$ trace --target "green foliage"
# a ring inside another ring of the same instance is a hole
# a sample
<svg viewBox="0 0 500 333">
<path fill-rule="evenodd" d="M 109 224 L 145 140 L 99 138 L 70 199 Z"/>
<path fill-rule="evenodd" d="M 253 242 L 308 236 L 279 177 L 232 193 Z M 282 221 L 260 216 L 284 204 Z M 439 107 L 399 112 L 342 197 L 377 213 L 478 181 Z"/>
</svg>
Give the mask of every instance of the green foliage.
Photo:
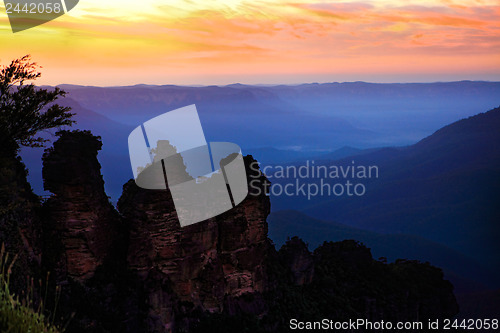
<svg viewBox="0 0 500 333">
<path fill-rule="evenodd" d="M 9 66 L 4 66 L 0 71 L 0 150 L 17 150 L 20 146 L 37 147 L 42 147 L 47 140 L 36 136 L 41 131 L 75 123 L 71 118 L 74 114 L 70 113 L 71 108 L 58 105 L 53 103 L 60 97 L 64 97 L 66 92 L 57 87 L 50 91 L 46 89 L 38 88 L 32 83 L 26 85 L 26 81 L 35 80 L 41 76 L 37 64 L 31 61 L 30 56 L 27 55 L 11 62 Z"/>
<path fill-rule="evenodd" d="M 0 332 L 19 333 L 37 332 L 57 333 L 62 331 L 56 327 L 49 323 L 49 319 L 42 314 L 42 310 L 35 311 L 29 306 L 20 301 L 18 297 L 12 294 L 9 288 L 9 282 L 11 273 L 16 257 L 9 262 L 9 256 L 5 252 L 3 244 L 0 253 Z"/>
</svg>

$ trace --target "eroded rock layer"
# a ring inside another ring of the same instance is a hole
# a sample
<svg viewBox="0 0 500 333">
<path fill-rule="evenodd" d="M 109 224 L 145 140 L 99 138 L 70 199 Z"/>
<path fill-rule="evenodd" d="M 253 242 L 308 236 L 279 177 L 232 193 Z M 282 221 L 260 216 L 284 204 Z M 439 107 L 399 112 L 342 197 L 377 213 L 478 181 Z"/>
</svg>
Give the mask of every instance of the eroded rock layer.
<svg viewBox="0 0 500 333">
<path fill-rule="evenodd" d="M 265 179 L 259 171 L 249 169 L 250 164 L 256 162 L 250 157 L 245 157 L 248 178 L 255 180 L 254 184 L 256 188 L 243 202 L 233 209 L 214 218 L 182 228 L 181 229 L 169 191 L 156 191 L 140 189 L 130 180 L 124 187 L 124 192 L 118 204 L 119 209 L 130 228 L 130 239 L 127 263 L 147 284 L 158 285 L 168 285 L 169 292 L 157 287 L 148 297 L 150 315 L 155 330 L 160 326 L 172 327 L 177 307 L 189 308 L 194 311 L 222 312 L 226 304 L 232 312 L 238 311 L 239 303 L 233 301 L 244 294 L 253 293 L 260 294 L 266 290 L 266 271 L 264 262 L 272 248 L 267 238 L 267 225 L 266 218 L 269 213 L 270 204 L 263 185 Z M 245 304 L 256 312 L 263 312 L 263 308 L 257 304 Z"/>
<path fill-rule="evenodd" d="M 289 319 L 312 320 L 324 318 L 408 321 L 452 317 L 458 311 L 451 284 L 444 280 L 440 270 L 427 264 L 410 261 L 401 261 L 389 264 L 374 260 L 369 249 L 354 241 L 325 243 L 312 253 L 299 238 L 292 238 L 278 253 L 267 236 L 268 226 L 266 219 L 270 211 L 270 201 L 266 193 L 268 182 L 251 156 L 244 157 L 250 193 L 238 206 L 213 218 L 181 229 L 170 192 L 140 189 L 132 180 L 126 183 L 116 211 L 106 196 L 97 155 L 101 145 L 100 140 L 89 132 L 60 132 L 60 137 L 45 154 L 43 173 L 45 188 L 53 194 L 40 208 L 26 181 L 26 175 L 19 161 L 10 160 L 16 167 L 2 176 L 12 196 L 5 194 L 7 204 L 1 203 L 0 232 L 16 236 L 9 246 L 24 253 L 22 262 L 40 262 L 39 272 L 31 271 L 36 279 L 51 271 L 50 286 L 62 285 L 58 313 L 65 323 L 73 315 L 66 332 L 214 332 L 223 326 L 228 333 L 250 328 L 254 332 L 287 331 Z M 13 204 L 22 205 L 14 210 Z"/>
<path fill-rule="evenodd" d="M 59 281 L 64 281 L 69 277 L 80 282 L 84 282 L 93 276 L 97 268 L 104 263 L 106 259 L 113 260 L 116 255 L 116 244 L 121 235 L 120 227 L 121 221 L 119 216 L 109 201 L 104 189 L 104 183 L 100 170 L 100 165 L 97 159 L 97 153 L 101 148 L 102 144 L 98 138 L 85 131 L 61 132 L 60 137 L 54 144 L 53 148 L 47 150 L 43 157 L 43 168 L 44 188 L 54 194 L 46 201 L 45 248 L 47 266 L 57 273 Z"/>
</svg>

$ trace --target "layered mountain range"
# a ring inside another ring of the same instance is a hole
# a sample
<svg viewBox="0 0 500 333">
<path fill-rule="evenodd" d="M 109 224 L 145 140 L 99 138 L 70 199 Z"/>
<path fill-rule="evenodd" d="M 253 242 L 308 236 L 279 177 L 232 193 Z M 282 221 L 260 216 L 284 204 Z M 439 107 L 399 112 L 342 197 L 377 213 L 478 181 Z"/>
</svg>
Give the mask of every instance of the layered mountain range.
<svg viewBox="0 0 500 333">
<path fill-rule="evenodd" d="M 289 212 L 282 228 L 285 234 L 275 235 L 282 239 L 286 236 L 286 224 L 301 225 L 290 228 L 302 230 L 301 235 L 309 234 L 307 241 L 316 244 L 332 239 L 319 230 L 339 231 L 339 222 L 346 237 L 354 233 L 364 239 L 370 239 L 367 244 L 378 248 L 377 234 L 402 240 L 400 245 L 411 240 L 416 258 L 447 266 L 450 273 L 455 275 L 459 271 L 479 282 L 497 289 L 500 270 L 498 239 L 500 235 L 499 217 L 500 187 L 500 150 L 497 143 L 500 139 L 500 107 L 459 121 L 444 127 L 428 137 L 411 146 L 364 151 L 352 156 L 334 160 L 316 160 L 316 165 L 343 167 L 352 165 L 377 166 L 380 175 L 371 179 L 346 179 L 356 183 L 363 183 L 367 192 L 361 196 L 316 196 L 309 199 L 303 196 L 276 196 L 273 200 L 274 209 L 288 210 L 292 208 L 321 221 L 311 222 L 310 218 L 300 214 L 295 217 Z M 441 256 L 454 251 L 456 255 L 445 255 L 451 258 L 458 258 L 457 253 L 463 258 L 454 265 L 452 260 Z M 286 178 L 280 179 L 273 178 L 273 182 L 283 184 L 292 181 Z M 438 251 L 424 250 L 439 244 L 443 247 Z M 345 179 L 325 179 L 330 183 L 345 182 Z M 306 180 L 311 183 L 320 183 L 318 178 Z M 303 162 L 296 162 L 298 168 Z"/>
</svg>

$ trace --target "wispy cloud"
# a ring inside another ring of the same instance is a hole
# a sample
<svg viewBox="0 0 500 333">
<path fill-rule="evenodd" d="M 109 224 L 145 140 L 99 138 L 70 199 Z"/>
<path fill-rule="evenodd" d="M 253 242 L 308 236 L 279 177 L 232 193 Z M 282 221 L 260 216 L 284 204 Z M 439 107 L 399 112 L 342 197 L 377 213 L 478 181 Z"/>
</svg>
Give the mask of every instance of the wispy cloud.
<svg viewBox="0 0 500 333">
<path fill-rule="evenodd" d="M 235 0 L 230 1 L 212 0 L 204 2 L 175 0 L 167 1 L 106 1 L 89 0 L 82 2 L 68 15 L 39 27 L 16 34 L 9 33 L 7 18 L 0 16 L 1 61 L 29 52 L 45 66 L 49 83 L 71 82 L 88 83 L 92 70 L 107 78 L 95 78 L 96 82 L 114 84 L 138 82 L 183 82 L 232 80 L 249 81 L 244 78 L 268 80 L 270 76 L 288 78 L 295 73 L 306 74 L 310 77 L 341 74 L 348 79 L 348 73 L 378 73 L 381 77 L 389 75 L 405 75 L 410 78 L 414 75 L 463 74 L 464 78 L 472 73 L 500 75 L 500 8 L 497 1 L 483 0 L 432 1 L 428 0 L 400 2 L 396 1 L 320 1 L 298 0 L 259 1 Z M 71 76 L 61 76 L 67 69 L 71 69 Z"/>
</svg>

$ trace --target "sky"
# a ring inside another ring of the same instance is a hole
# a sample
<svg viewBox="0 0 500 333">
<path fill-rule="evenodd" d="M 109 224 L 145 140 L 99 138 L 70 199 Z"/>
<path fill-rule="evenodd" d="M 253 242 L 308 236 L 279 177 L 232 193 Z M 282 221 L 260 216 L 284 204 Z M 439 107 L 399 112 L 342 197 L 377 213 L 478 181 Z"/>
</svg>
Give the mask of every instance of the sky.
<svg viewBox="0 0 500 333">
<path fill-rule="evenodd" d="M 162 0 L 80 0 L 79 4 L 65 15 L 45 24 L 13 34 L 4 7 L 0 4 L 0 65 L 6 65 L 13 59 L 28 54 L 43 67 L 39 83 L 52 85 L 65 83 L 103 86 L 140 84 L 165 84 L 198 85 L 241 83 L 254 84 L 293 84 L 311 82 L 367 81 L 372 82 L 425 82 L 467 80 L 500 81 L 500 0 L 411 0 L 407 1 L 389 0 L 374 1 L 256 0 Z"/>
</svg>

